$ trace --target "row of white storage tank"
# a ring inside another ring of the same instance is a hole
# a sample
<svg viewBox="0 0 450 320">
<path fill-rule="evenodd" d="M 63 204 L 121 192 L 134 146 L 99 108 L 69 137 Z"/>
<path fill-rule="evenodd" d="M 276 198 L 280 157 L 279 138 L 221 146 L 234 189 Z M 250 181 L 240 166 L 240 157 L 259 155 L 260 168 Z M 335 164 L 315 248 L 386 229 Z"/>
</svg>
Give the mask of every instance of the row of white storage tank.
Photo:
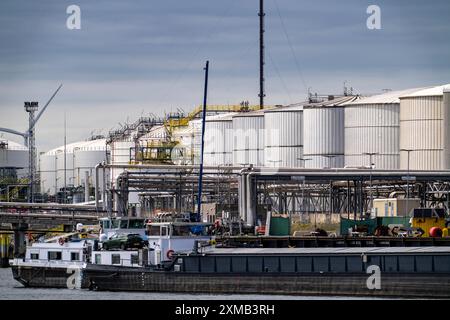
<svg viewBox="0 0 450 320">
<path fill-rule="evenodd" d="M 56 194 L 59 190 L 65 186 L 81 186 L 85 184 L 86 171 L 88 173 L 89 179 L 88 183 L 92 186 L 95 181 L 95 166 L 100 163 L 106 160 L 107 148 L 105 139 L 96 139 L 98 140 L 85 141 L 68 144 L 51 150 L 40 155 L 39 160 L 39 168 L 41 184 L 41 193 Z"/>
<path fill-rule="evenodd" d="M 218 117 L 207 117 L 206 125 L 204 164 L 222 166 L 230 165 L 248 165 L 272 167 L 303 167 L 312 168 L 367 167 L 371 165 L 368 153 L 374 153 L 372 163 L 376 169 L 407 169 L 409 152 L 411 170 L 435 170 L 450 169 L 450 85 L 390 92 L 366 98 L 354 97 L 342 97 L 319 103 L 302 103 L 291 106 L 238 114 L 229 114 Z M 196 130 L 194 141 L 200 141 L 200 131 Z M 198 154 L 201 149 L 196 145 Z"/>
</svg>

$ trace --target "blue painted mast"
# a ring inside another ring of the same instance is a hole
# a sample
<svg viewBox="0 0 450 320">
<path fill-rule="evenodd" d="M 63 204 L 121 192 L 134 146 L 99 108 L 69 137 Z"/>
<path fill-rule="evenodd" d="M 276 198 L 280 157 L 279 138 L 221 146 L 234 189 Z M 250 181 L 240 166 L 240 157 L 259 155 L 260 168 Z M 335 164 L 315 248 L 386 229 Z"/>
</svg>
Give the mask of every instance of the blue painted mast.
<svg viewBox="0 0 450 320">
<path fill-rule="evenodd" d="M 202 192 L 203 169 L 204 149 L 204 145 L 205 125 L 207 105 L 207 97 L 208 81 L 209 61 L 206 61 L 206 65 L 204 69 L 205 71 L 204 97 L 203 103 L 202 118 L 202 124 L 201 143 L 200 166 L 199 177 L 199 181 L 197 205 L 197 221 L 201 221 L 201 214 Z"/>
</svg>

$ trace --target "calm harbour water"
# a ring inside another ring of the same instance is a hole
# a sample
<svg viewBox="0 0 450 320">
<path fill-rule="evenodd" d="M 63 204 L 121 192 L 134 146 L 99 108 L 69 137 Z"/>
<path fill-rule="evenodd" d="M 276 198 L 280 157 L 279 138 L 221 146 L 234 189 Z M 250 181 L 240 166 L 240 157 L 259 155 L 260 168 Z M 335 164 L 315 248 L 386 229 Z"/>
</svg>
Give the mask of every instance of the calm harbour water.
<svg viewBox="0 0 450 320">
<path fill-rule="evenodd" d="M 85 290 L 53 289 L 26 288 L 13 279 L 11 269 L 0 269 L 0 300 L 294 300 L 340 300 L 357 299 L 359 298 L 337 297 L 322 297 L 300 296 L 261 295 L 243 295 L 239 294 L 225 295 L 208 295 L 204 294 L 200 295 L 194 294 L 147 293 L 127 292 L 96 292 Z"/>
</svg>

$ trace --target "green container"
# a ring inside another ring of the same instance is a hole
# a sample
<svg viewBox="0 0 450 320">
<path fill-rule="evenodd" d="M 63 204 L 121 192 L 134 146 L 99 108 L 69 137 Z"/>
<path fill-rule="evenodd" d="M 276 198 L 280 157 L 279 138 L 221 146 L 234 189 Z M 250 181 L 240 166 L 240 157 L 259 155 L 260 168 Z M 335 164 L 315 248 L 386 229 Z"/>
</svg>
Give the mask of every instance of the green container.
<svg viewBox="0 0 450 320">
<path fill-rule="evenodd" d="M 289 218 L 279 217 L 271 217 L 270 228 L 270 230 L 269 235 L 274 236 L 289 236 L 290 232 L 290 220 Z"/>
<path fill-rule="evenodd" d="M 410 222 L 410 217 L 378 217 L 377 220 L 377 222 L 379 226 L 383 225 L 384 226 L 388 226 L 392 224 L 400 224 L 404 226 L 405 227 L 409 227 L 411 226 L 409 220 Z"/>
</svg>

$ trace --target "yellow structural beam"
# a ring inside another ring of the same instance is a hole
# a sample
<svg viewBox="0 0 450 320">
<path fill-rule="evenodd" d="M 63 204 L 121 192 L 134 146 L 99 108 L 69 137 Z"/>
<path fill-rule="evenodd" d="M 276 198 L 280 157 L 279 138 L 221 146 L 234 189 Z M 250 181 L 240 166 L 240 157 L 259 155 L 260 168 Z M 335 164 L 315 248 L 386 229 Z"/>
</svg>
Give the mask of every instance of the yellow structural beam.
<svg viewBox="0 0 450 320">
<path fill-rule="evenodd" d="M 256 111 L 260 109 L 259 105 L 237 104 L 239 105 L 207 105 L 207 112 L 241 112 Z M 191 112 L 185 117 L 181 118 L 170 118 L 165 121 L 165 125 L 169 132 L 172 132 L 174 128 L 188 126 L 189 122 L 202 112 L 202 106 L 198 106 Z M 273 106 L 265 106 L 265 109 L 269 109 L 273 108 Z"/>
</svg>

